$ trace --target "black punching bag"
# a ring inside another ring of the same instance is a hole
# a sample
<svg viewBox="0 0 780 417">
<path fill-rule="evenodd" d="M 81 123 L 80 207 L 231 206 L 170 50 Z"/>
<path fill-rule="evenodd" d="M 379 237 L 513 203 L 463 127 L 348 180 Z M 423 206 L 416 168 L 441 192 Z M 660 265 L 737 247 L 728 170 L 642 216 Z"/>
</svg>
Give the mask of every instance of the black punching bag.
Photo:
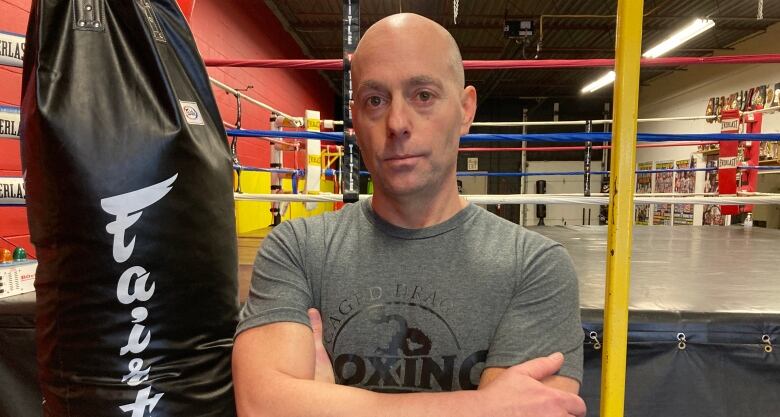
<svg viewBox="0 0 780 417">
<path fill-rule="evenodd" d="M 185 19 L 174 0 L 34 0 L 31 10 L 23 75 L 22 120 L 22 151 L 28 191 L 27 201 L 31 236 L 38 252 L 37 293 L 37 358 L 45 417 L 223 417 L 235 415 L 230 368 L 233 333 L 237 318 L 237 261 L 231 160 L 221 120 L 206 72 Z"/>
</svg>

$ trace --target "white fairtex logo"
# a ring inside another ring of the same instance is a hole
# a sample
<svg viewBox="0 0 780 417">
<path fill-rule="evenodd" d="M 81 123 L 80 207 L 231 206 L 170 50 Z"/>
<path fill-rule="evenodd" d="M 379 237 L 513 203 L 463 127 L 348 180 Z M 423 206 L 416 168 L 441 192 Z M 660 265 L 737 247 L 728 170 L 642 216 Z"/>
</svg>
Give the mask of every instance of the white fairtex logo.
<svg viewBox="0 0 780 417">
<path fill-rule="evenodd" d="M 171 190 L 178 173 L 164 181 L 145 188 L 101 200 L 101 206 L 105 212 L 116 216 L 115 220 L 107 224 L 106 229 L 113 237 L 113 259 L 120 264 L 130 259 L 137 239 L 134 235 L 126 245 L 126 232 L 142 215 L 142 210 L 163 198 Z M 129 353 L 136 355 L 128 363 L 129 374 L 123 376 L 121 381 L 131 387 L 135 387 L 148 379 L 151 366 L 145 366 L 143 358 L 138 357 L 147 347 L 151 339 L 151 331 L 141 324 L 150 314 L 145 306 L 136 306 L 130 312 L 132 327 L 128 336 L 127 344 L 120 349 L 119 355 L 123 356 Z M 135 302 L 143 303 L 151 299 L 155 290 L 155 284 L 151 279 L 150 273 L 140 266 L 131 266 L 124 271 L 117 283 L 117 300 L 124 305 L 129 305 Z M 131 417 L 145 417 L 147 406 L 149 415 L 165 393 L 159 393 L 150 398 L 152 386 L 149 386 L 138 391 L 134 402 L 118 407 L 125 413 L 133 412 Z"/>
</svg>

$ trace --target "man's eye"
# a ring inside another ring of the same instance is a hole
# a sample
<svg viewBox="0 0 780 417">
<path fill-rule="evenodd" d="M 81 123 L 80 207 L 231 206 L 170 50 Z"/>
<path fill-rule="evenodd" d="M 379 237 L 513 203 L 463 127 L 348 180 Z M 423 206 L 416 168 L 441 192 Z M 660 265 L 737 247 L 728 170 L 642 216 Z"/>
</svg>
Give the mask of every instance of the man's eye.
<svg viewBox="0 0 780 417">
<path fill-rule="evenodd" d="M 381 97 L 375 96 L 370 96 L 368 100 L 369 105 L 373 107 L 377 107 L 381 105 L 382 104 L 382 100 Z"/>
<path fill-rule="evenodd" d="M 422 91 L 418 93 L 418 96 L 421 101 L 429 101 L 433 97 L 431 93 L 427 91 Z"/>
</svg>

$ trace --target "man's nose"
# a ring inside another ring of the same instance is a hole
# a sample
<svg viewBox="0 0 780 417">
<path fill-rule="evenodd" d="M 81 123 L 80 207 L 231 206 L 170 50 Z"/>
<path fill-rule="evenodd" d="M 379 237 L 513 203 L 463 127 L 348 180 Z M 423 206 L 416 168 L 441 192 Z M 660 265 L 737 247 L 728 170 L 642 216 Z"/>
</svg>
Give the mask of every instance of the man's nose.
<svg viewBox="0 0 780 417">
<path fill-rule="evenodd" d="M 409 113 L 411 109 L 405 101 L 396 99 L 391 101 L 387 119 L 387 133 L 389 138 L 396 139 L 405 139 L 410 136 L 411 126 L 411 122 Z"/>
</svg>

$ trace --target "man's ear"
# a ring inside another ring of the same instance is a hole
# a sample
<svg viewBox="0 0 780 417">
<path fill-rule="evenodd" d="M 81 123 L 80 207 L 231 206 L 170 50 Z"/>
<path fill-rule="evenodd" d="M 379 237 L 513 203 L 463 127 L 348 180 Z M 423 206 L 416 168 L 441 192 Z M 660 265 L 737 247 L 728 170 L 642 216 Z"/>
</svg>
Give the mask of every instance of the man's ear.
<svg viewBox="0 0 780 417">
<path fill-rule="evenodd" d="M 464 135 L 469 133 L 470 128 L 475 116 L 477 104 L 477 96 L 476 89 L 472 86 L 466 86 L 462 93 L 461 104 L 463 112 L 463 118 L 461 124 L 461 129 L 460 134 Z"/>
</svg>

